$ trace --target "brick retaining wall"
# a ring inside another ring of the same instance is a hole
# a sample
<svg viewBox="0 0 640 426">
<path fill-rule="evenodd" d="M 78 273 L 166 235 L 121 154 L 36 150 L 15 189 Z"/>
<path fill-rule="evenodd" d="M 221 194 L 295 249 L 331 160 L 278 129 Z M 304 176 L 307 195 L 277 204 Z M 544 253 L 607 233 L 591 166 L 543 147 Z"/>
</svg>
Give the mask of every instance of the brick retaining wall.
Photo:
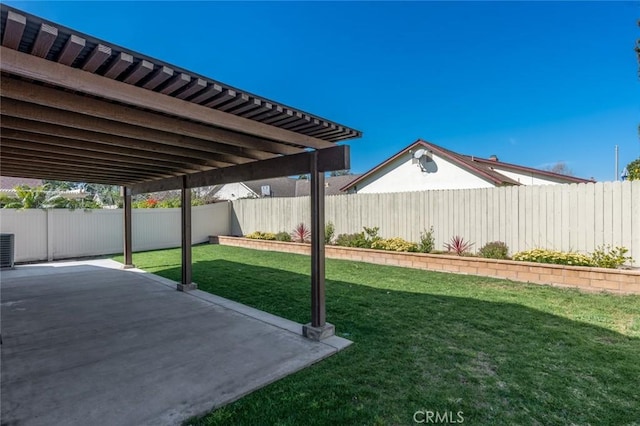
<svg viewBox="0 0 640 426">
<path fill-rule="evenodd" d="M 640 270 L 621 270 L 576 266 L 571 266 L 477 258 L 417 253 L 396 252 L 326 245 L 325 252 L 327 258 L 359 261 L 377 264 L 407 267 L 418 269 L 502 278 L 516 281 L 578 288 L 589 291 L 603 291 L 621 294 L 640 294 Z M 248 239 L 236 237 L 219 236 L 210 238 L 210 242 L 224 245 L 242 247 L 253 249 L 310 255 L 310 245 L 306 244 Z"/>
</svg>

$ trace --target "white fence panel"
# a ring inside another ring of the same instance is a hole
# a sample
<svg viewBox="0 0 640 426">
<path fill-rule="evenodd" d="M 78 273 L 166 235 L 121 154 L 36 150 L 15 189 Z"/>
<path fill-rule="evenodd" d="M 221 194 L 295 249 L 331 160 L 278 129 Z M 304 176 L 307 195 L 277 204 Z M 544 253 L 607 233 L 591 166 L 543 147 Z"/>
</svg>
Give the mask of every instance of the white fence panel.
<svg viewBox="0 0 640 426">
<path fill-rule="evenodd" d="M 203 206 L 192 207 L 192 243 L 197 244 L 207 242 L 210 236 L 217 235 L 230 235 L 231 231 L 231 202 L 222 202 Z"/>
<path fill-rule="evenodd" d="M 53 209 L 46 211 L 51 225 L 49 239 L 50 250 L 49 259 L 57 259 L 86 256 L 92 256 L 122 252 L 123 248 L 122 237 L 122 212 L 115 210 L 91 210 L 85 211 L 81 210 L 71 211 L 63 209 Z"/>
<path fill-rule="evenodd" d="M 180 208 L 163 209 L 134 209 L 132 217 L 132 227 L 133 231 L 132 240 L 133 251 L 143 251 L 180 246 L 181 242 Z"/>
<path fill-rule="evenodd" d="M 10 233 L 15 234 L 15 261 L 32 261 L 36 260 L 47 259 L 47 238 L 48 228 L 46 211 L 37 209 L 20 210 L 6 209 L 0 209 L 0 229 L 2 233 Z"/>
<path fill-rule="evenodd" d="M 123 210 L 80 210 L 72 211 L 61 209 L 42 210 L 38 209 L 15 210 L 7 209 L 0 209 L 0 229 L 2 233 L 15 233 L 15 258 L 16 262 L 47 260 L 121 253 L 123 249 Z M 176 247 L 181 245 L 180 224 L 180 209 L 133 209 L 132 221 L 133 229 L 132 242 L 134 251 L 140 251 Z M 230 203 L 218 203 L 209 205 L 193 207 L 192 212 L 192 243 L 205 243 L 210 235 L 223 235 L 230 234 Z"/>
</svg>

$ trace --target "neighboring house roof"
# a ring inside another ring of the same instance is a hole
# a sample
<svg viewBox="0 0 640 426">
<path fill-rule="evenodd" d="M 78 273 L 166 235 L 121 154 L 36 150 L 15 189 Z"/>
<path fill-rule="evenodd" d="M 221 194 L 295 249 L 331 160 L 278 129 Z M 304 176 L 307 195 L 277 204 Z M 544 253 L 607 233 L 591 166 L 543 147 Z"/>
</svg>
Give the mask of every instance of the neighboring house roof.
<svg viewBox="0 0 640 426">
<path fill-rule="evenodd" d="M 0 176 L 0 190 L 13 190 L 15 187 L 25 185 L 32 187 L 35 187 L 43 185 L 43 181 L 40 179 L 34 179 L 15 177 Z"/>
<path fill-rule="evenodd" d="M 340 189 L 359 177 L 361 175 L 341 175 L 339 176 L 329 176 L 325 178 L 325 195 L 338 195 L 344 192 Z M 296 196 L 306 196 L 310 195 L 310 181 L 302 179 L 303 180 L 296 180 Z"/>
<path fill-rule="evenodd" d="M 583 183 L 594 182 L 594 179 L 585 179 L 563 174 L 556 173 L 549 171 L 543 170 L 507 163 L 497 160 L 487 159 L 470 156 L 466 156 L 477 165 L 481 165 L 489 168 L 499 166 L 500 169 L 510 170 L 515 172 L 528 173 L 533 175 L 546 177 L 560 181 L 564 183 Z"/>
<path fill-rule="evenodd" d="M 306 179 L 301 179 L 286 177 L 266 179 L 261 180 L 242 182 L 242 184 L 255 194 L 256 197 L 262 197 L 262 186 L 269 186 L 270 192 L 270 197 L 287 197 L 308 196 L 310 193 L 310 181 Z M 342 193 L 341 188 L 360 175 L 342 175 L 340 176 L 329 176 L 325 178 L 325 195 L 336 195 Z M 213 188 L 211 193 L 215 195 L 224 185 L 218 185 Z"/>
<path fill-rule="evenodd" d="M 459 154 L 437 145 L 420 139 L 401 150 L 397 153 L 360 176 L 360 177 L 348 183 L 339 189 L 342 191 L 347 191 L 377 172 L 401 156 L 411 150 L 422 147 L 449 161 L 462 169 L 488 181 L 497 186 L 520 185 L 519 182 L 504 175 L 494 169 L 498 164 L 500 168 L 542 176 L 553 178 L 559 181 L 569 183 L 584 183 L 593 181 L 560 174 L 559 174 L 523 166 L 506 163 L 497 160 L 480 158 L 473 156 Z"/>
<path fill-rule="evenodd" d="M 241 182 L 259 197 L 262 197 L 262 186 L 270 186 L 270 197 L 294 197 L 296 193 L 296 179 L 285 177 L 281 177 L 277 178 L 265 179 L 255 181 Z"/>
</svg>

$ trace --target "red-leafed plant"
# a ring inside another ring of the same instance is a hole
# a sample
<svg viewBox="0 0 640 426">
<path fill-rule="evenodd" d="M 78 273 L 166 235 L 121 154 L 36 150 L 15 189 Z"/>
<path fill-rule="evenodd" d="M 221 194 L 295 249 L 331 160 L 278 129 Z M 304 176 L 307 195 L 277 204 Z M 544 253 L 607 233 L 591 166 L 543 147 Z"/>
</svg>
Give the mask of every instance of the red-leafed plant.
<svg viewBox="0 0 640 426">
<path fill-rule="evenodd" d="M 475 244 L 464 240 L 464 238 L 456 235 L 452 238 L 450 242 L 445 244 L 445 248 L 450 252 L 454 252 L 458 255 L 461 256 L 471 248 Z"/>
<path fill-rule="evenodd" d="M 292 242 L 304 243 L 310 241 L 310 230 L 303 224 L 305 223 L 301 223 L 296 226 L 291 234 Z"/>
<path fill-rule="evenodd" d="M 147 208 L 156 208 L 159 201 L 153 198 L 148 198 L 144 203 L 144 207 Z"/>
</svg>

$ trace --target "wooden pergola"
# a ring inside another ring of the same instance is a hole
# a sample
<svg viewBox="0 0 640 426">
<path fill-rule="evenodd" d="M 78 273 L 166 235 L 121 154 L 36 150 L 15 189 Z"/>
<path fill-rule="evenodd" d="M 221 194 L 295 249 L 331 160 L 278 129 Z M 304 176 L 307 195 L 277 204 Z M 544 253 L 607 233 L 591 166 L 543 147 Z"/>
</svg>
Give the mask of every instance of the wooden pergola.
<svg viewBox="0 0 640 426">
<path fill-rule="evenodd" d="M 126 266 L 132 266 L 131 197 L 136 194 L 180 189 L 182 196 L 182 279 L 177 289 L 184 291 L 195 288 L 191 276 L 191 188 L 226 183 L 309 173 L 311 177 L 312 285 L 312 319 L 303 332 L 310 338 L 322 338 L 333 331 L 325 319 L 324 286 L 324 172 L 349 168 L 349 147 L 335 143 L 362 136 L 360 132 L 238 89 L 174 66 L 38 18 L 2 4 L 0 16 L 1 47 L 0 52 L 1 86 L 0 159 L 1 174 L 8 176 L 100 183 L 121 186 L 124 194 L 124 254 Z"/>
</svg>

